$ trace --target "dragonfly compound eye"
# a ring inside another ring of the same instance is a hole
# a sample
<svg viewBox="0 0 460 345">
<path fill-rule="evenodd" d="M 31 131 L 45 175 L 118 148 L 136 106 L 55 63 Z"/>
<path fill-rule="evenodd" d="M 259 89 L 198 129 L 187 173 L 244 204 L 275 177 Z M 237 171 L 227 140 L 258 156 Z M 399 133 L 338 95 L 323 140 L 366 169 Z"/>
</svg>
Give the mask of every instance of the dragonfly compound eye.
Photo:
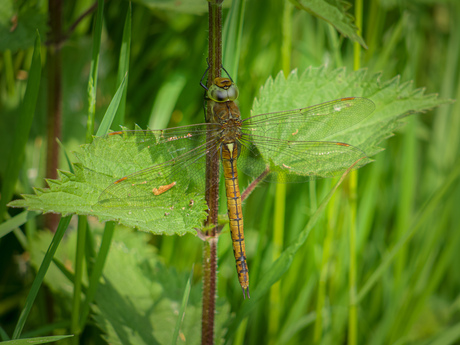
<svg viewBox="0 0 460 345">
<path fill-rule="evenodd" d="M 232 101 L 237 99 L 239 94 L 239 91 L 236 85 L 234 84 L 232 84 L 227 91 L 228 99 Z"/>
<path fill-rule="evenodd" d="M 208 98 L 216 102 L 222 102 L 231 101 L 235 100 L 238 96 L 238 88 L 233 84 L 228 87 L 224 88 L 219 86 L 215 84 L 212 84 L 207 93 L 208 94 Z"/>
</svg>

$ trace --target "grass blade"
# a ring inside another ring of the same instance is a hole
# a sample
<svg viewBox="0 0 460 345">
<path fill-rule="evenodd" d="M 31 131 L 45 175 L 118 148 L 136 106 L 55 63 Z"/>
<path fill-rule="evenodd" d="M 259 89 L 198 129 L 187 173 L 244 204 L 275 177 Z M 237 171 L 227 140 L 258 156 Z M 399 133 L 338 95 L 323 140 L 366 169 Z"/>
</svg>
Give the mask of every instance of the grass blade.
<svg viewBox="0 0 460 345">
<path fill-rule="evenodd" d="M 39 34 L 37 32 L 31 66 L 29 71 L 26 91 L 18 113 L 18 124 L 10 152 L 4 177 L 2 184 L 0 204 L 0 221 L 4 220 L 4 214 L 6 210 L 6 205 L 11 199 L 20 169 L 24 160 L 25 148 L 29 135 L 36 107 L 41 77 L 41 42 Z"/>
<path fill-rule="evenodd" d="M 97 131 L 96 136 L 102 136 L 106 134 L 111 126 L 114 119 L 117 114 L 117 110 L 119 106 L 123 94 L 125 90 L 125 86 L 127 75 L 125 75 L 117 91 L 109 105 L 109 106 Z"/>
<path fill-rule="evenodd" d="M 28 211 L 24 211 L 12 218 L 11 218 L 0 225 L 0 239 L 15 229 L 24 224 L 30 219 L 35 217 L 39 214 L 38 212 Z"/>
<path fill-rule="evenodd" d="M 119 63 L 117 77 L 117 86 L 119 86 L 126 80 L 123 90 L 122 96 L 114 119 L 112 123 L 112 128 L 117 129 L 124 124 L 125 115 L 126 107 L 126 98 L 128 82 L 128 76 L 130 56 L 131 40 L 131 32 L 132 6 L 130 1 L 128 5 L 128 10 L 126 15 L 123 33 L 122 43 L 120 51 Z"/>
<path fill-rule="evenodd" d="M 191 280 L 193 276 L 193 267 L 192 270 L 186 284 L 181 305 L 178 316 L 171 344 L 173 345 L 177 343 L 178 338 L 181 325 L 185 316 L 185 311 L 188 301 L 190 295 L 191 287 Z"/>
<path fill-rule="evenodd" d="M 51 336 L 32 338 L 23 339 L 19 339 L 3 342 L 2 341 L 2 345 L 20 345 L 39 344 L 43 344 L 48 343 L 55 342 L 59 340 L 71 337 L 73 337 L 73 335 L 60 335 L 58 336 Z"/>
<path fill-rule="evenodd" d="M 243 23 L 245 8 L 245 0 L 234 0 L 224 25 L 223 34 L 223 50 L 224 54 L 223 59 L 223 64 L 231 76 L 235 83 L 237 83 L 238 75 L 237 75 L 240 56 L 241 44 L 241 40 L 243 28 Z"/>
<path fill-rule="evenodd" d="M 455 181 L 460 177 L 460 164 L 457 162 L 457 169 L 453 170 L 445 182 L 436 192 L 430 200 L 422 207 L 418 217 L 415 218 L 418 220 L 400 239 L 384 258 L 379 266 L 370 277 L 357 295 L 356 303 L 359 303 L 367 294 L 370 290 L 380 278 L 403 246 L 414 234 L 427 218 L 435 209 L 444 195 L 451 191 L 451 187 Z"/>
<path fill-rule="evenodd" d="M 12 337 L 13 339 L 17 339 L 20 337 L 21 333 L 26 321 L 42 283 L 45 275 L 60 243 L 70 222 L 71 216 L 68 216 L 61 218 L 58 227 L 51 243 L 45 255 L 29 293 L 27 297 L 25 305 L 22 311 Z"/>
<path fill-rule="evenodd" d="M 89 80 L 88 85 L 88 101 L 89 105 L 87 122 L 86 137 L 86 142 L 91 143 L 94 130 L 94 126 L 96 106 L 96 93 L 97 89 L 98 67 L 100 55 L 101 36 L 102 32 L 103 19 L 104 1 L 102 0 L 98 0 L 98 6 L 96 18 L 95 23 L 95 28 L 93 34 L 93 39 L 92 56 Z"/>
<path fill-rule="evenodd" d="M 80 318 L 80 329 L 83 329 L 90 311 L 90 305 L 93 301 L 96 294 L 100 279 L 109 251 L 113 236 L 115 226 L 115 222 L 107 222 L 105 226 L 104 232 L 100 248 L 94 265 L 91 274 L 89 282 L 88 289 L 84 303 L 82 308 L 82 312 Z"/>
</svg>

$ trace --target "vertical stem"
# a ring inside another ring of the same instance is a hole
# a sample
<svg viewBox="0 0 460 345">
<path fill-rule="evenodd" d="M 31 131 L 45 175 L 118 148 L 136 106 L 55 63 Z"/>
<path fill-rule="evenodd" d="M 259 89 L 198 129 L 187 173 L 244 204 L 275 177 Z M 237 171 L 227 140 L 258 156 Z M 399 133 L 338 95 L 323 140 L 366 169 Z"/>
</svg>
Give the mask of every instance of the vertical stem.
<svg viewBox="0 0 460 345">
<path fill-rule="evenodd" d="M 337 207 L 336 202 L 336 193 L 331 198 L 327 206 L 327 217 L 326 234 L 323 243 L 322 258 L 320 272 L 316 305 L 316 317 L 314 329 L 314 336 L 313 341 L 315 345 L 321 343 L 323 331 L 323 317 L 324 319 L 323 311 L 325 308 L 326 301 L 327 283 L 329 271 L 328 271 L 331 254 L 330 254 L 334 239 L 335 233 L 334 231 L 337 224 L 335 216 Z M 331 181 L 332 189 L 335 184 L 334 180 Z"/>
<path fill-rule="evenodd" d="M 97 84 L 98 74 L 98 67 L 100 56 L 100 50 L 103 22 L 104 0 L 98 0 L 97 11 L 96 17 L 94 22 L 92 51 L 92 55 L 89 79 L 88 86 L 88 112 L 86 134 L 86 143 L 91 143 L 93 139 L 96 105 Z"/>
<path fill-rule="evenodd" d="M 274 225 L 273 232 L 273 251 L 272 256 L 274 261 L 278 260 L 283 248 L 286 196 L 286 183 L 279 183 L 276 185 L 275 200 Z M 292 40 L 292 20 L 291 20 L 293 5 L 287 0 L 284 4 L 282 26 L 282 67 L 284 75 L 287 79 L 290 71 Z M 269 298 L 270 304 L 268 320 L 269 324 L 269 344 L 273 344 L 277 341 L 280 327 L 281 315 L 281 302 L 280 298 L 281 294 L 281 282 L 277 281 L 271 288 Z"/>
<path fill-rule="evenodd" d="M 219 183 L 219 155 L 215 152 L 217 148 L 210 146 L 208 152 L 206 159 L 206 193 L 205 197 L 208 205 L 208 216 L 205 222 L 207 240 L 204 245 L 203 256 L 203 292 L 202 327 L 202 344 L 213 344 L 216 289 L 217 257 L 217 235 L 218 213 Z M 222 10 L 221 6 L 222 0 L 209 1 L 209 47 L 208 62 L 209 66 L 207 86 L 209 87 L 215 78 L 221 76 L 222 56 Z M 210 104 L 208 104 L 206 111 L 206 122 L 216 122 L 213 116 Z M 213 134 L 208 132 L 208 139 Z"/>
<path fill-rule="evenodd" d="M 349 287 L 349 311 L 348 334 L 348 344 L 353 345 L 357 344 L 358 325 L 357 314 L 357 276 L 356 239 L 356 225 L 357 203 L 357 193 L 358 175 L 357 171 L 351 171 L 349 179 L 350 193 L 349 197 L 350 205 L 350 219 L 349 240 L 350 248 Z M 355 11 L 356 25 L 359 31 L 362 31 L 362 20 L 363 4 L 362 0 L 357 0 L 355 3 Z M 358 70 L 360 67 L 361 55 L 361 48 L 358 42 L 354 42 L 354 70 Z"/>
<path fill-rule="evenodd" d="M 79 337 L 81 330 L 79 326 L 79 322 L 81 302 L 82 283 L 83 269 L 83 261 L 85 249 L 86 234 L 87 228 L 87 221 L 86 216 L 78 216 L 78 221 L 77 242 L 75 264 L 75 278 L 72 310 L 71 319 L 71 334 L 75 334 L 72 340 L 72 344 L 79 345 Z"/>
<path fill-rule="evenodd" d="M 356 282 L 357 278 L 356 260 L 356 225 L 357 203 L 357 190 L 358 176 L 356 170 L 350 173 L 349 181 L 350 193 L 349 197 L 350 207 L 349 249 L 350 256 L 349 279 L 349 312 L 348 335 L 348 344 L 353 345 L 357 344 L 357 333 L 358 329 L 356 300 L 357 292 Z"/>
<path fill-rule="evenodd" d="M 61 137 L 62 115 L 62 62 L 59 42 L 62 34 L 62 0 L 49 0 L 49 26 L 50 24 L 49 41 L 52 43 L 47 51 L 48 53 L 47 59 L 48 87 L 48 98 L 47 111 L 48 115 L 47 122 L 47 149 L 46 178 L 57 179 L 57 172 L 59 157 L 59 146 L 55 139 Z M 45 226 L 54 232 L 60 219 L 60 215 L 51 213 L 45 216 Z"/>
</svg>

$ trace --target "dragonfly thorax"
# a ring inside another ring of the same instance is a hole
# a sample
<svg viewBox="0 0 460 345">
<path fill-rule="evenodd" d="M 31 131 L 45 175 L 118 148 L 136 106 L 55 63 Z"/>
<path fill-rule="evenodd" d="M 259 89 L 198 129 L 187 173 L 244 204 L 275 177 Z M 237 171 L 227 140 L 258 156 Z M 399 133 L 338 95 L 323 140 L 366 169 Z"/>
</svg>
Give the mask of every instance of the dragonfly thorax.
<svg viewBox="0 0 460 345">
<path fill-rule="evenodd" d="M 239 118 L 230 118 L 222 123 L 221 142 L 226 144 L 233 143 L 237 142 L 242 136 L 242 132 L 241 128 L 242 124 L 242 120 Z"/>
</svg>

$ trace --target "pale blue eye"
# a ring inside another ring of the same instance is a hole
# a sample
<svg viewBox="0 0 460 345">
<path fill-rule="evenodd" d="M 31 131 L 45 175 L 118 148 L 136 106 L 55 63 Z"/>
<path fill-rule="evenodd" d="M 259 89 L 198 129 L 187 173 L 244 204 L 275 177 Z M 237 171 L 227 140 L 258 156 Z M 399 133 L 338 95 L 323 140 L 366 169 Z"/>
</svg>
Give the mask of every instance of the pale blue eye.
<svg viewBox="0 0 460 345">
<path fill-rule="evenodd" d="M 228 86 L 228 84 L 223 84 L 222 82 L 222 85 L 218 84 L 212 84 L 207 93 L 209 99 L 210 99 L 216 102 L 220 102 L 233 101 L 237 99 L 238 95 L 238 89 L 235 84 L 232 84 Z"/>
</svg>

